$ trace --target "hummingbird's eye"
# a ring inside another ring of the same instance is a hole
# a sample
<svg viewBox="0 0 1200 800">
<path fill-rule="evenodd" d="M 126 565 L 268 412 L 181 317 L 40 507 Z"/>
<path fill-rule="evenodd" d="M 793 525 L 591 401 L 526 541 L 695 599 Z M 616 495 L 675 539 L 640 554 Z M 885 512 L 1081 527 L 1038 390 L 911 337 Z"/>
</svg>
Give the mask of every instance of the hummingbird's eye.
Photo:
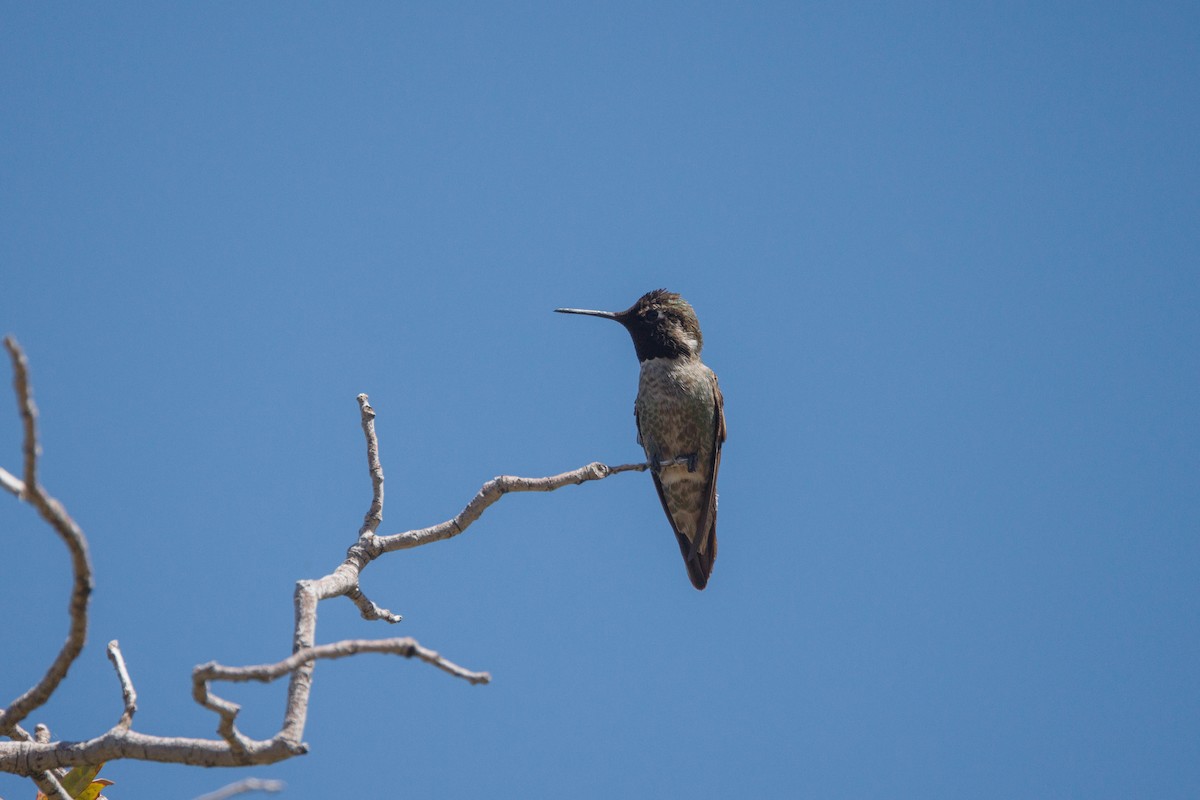
<svg viewBox="0 0 1200 800">
<path fill-rule="evenodd" d="M 647 321 L 652 322 L 657 321 L 660 315 L 658 309 L 651 309 L 645 313 L 644 318 Z"/>
</svg>

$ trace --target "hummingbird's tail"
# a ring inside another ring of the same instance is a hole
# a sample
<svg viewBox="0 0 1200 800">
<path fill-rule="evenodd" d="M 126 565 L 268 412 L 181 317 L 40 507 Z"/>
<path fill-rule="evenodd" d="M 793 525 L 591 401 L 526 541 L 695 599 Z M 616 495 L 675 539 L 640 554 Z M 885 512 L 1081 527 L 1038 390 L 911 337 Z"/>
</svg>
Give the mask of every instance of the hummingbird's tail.
<svg viewBox="0 0 1200 800">
<path fill-rule="evenodd" d="M 706 532 L 694 543 L 683 534 L 677 533 L 677 538 L 691 582 L 697 590 L 704 590 L 712 573 L 717 551 L 717 541 L 714 521 Z"/>
</svg>

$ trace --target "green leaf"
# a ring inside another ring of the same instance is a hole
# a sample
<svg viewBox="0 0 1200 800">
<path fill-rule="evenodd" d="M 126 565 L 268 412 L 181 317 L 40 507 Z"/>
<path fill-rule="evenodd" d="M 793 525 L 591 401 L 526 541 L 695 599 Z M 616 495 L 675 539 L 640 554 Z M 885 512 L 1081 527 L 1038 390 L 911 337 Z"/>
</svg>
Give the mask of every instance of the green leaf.
<svg viewBox="0 0 1200 800">
<path fill-rule="evenodd" d="M 72 798 L 79 798 L 92 782 L 97 774 L 104 765 L 103 764 L 93 766 L 89 765 L 72 768 L 61 781 L 64 788 Z"/>
<path fill-rule="evenodd" d="M 98 779 L 92 781 L 84 790 L 82 793 L 76 796 L 77 800 L 100 800 L 100 793 L 105 787 L 113 785 L 113 782 L 105 779 Z"/>
</svg>

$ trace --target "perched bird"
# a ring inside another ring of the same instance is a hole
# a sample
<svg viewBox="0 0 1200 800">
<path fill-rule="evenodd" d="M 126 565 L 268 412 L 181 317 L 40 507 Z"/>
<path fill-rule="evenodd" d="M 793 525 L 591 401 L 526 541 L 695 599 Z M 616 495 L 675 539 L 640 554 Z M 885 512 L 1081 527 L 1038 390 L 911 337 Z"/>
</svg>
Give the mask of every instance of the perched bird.
<svg viewBox="0 0 1200 800">
<path fill-rule="evenodd" d="M 696 589 L 704 589 L 711 574 L 716 555 L 717 477 L 726 430 L 722 395 L 714 372 L 699 360 L 703 341 L 695 311 L 680 295 L 661 289 L 644 294 L 628 311 L 616 312 L 561 308 L 556 312 L 604 317 L 622 323 L 632 338 L 640 365 L 639 388 L 634 407 L 639 443 L 644 449 L 661 503 L 678 541 L 690 579 Z"/>
</svg>

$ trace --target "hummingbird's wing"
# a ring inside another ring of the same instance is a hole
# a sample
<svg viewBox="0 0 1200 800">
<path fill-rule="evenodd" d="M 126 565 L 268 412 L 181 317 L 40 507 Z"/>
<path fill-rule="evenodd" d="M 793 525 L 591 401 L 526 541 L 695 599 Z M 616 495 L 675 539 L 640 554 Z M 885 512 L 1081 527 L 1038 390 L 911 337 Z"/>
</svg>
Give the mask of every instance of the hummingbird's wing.
<svg viewBox="0 0 1200 800">
<path fill-rule="evenodd" d="M 710 369 L 708 373 L 713 394 L 715 411 L 712 435 L 712 457 L 704 474 L 700 508 L 694 541 L 679 529 L 657 471 L 652 472 L 653 481 L 665 513 L 677 538 L 691 582 L 696 589 L 703 591 L 711 575 L 717 551 L 716 525 L 717 497 L 716 488 L 722 445 L 726 437 L 726 427 L 723 409 L 723 397 L 715 375 Z M 641 444 L 640 418 L 638 419 L 639 439 Z"/>
<path fill-rule="evenodd" d="M 722 445 L 726 437 L 726 426 L 723 405 L 723 397 L 715 373 L 708 371 L 714 398 L 714 424 L 712 446 L 713 455 L 706 479 L 702 506 L 697 529 L 700 533 L 691 545 L 690 552 L 683 552 L 693 586 L 703 590 L 712 571 L 717 552 L 716 520 L 717 514 L 717 478 L 720 465 Z M 686 538 L 680 541 L 682 548 Z"/>
</svg>

